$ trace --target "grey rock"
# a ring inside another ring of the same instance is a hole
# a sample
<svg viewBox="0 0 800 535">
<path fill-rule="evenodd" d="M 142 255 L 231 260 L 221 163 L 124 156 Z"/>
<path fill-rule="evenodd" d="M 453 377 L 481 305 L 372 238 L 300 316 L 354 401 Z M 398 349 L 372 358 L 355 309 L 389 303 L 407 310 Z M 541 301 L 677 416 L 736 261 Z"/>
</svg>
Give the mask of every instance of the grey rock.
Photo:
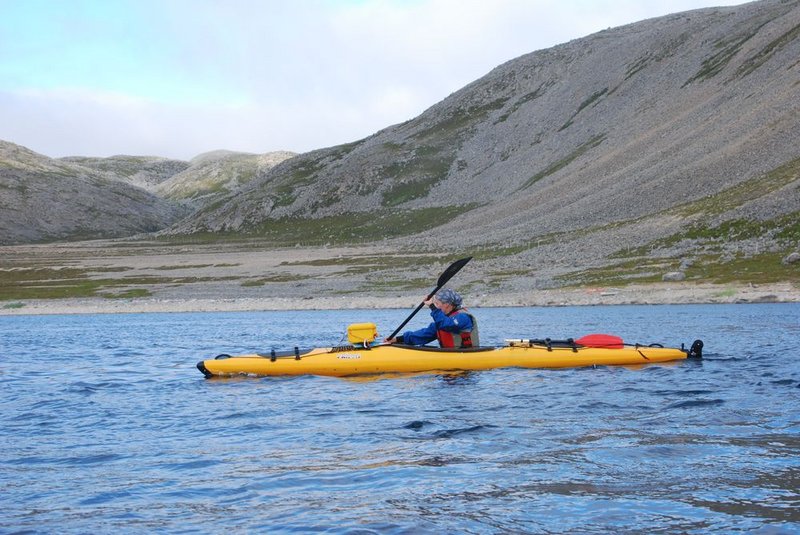
<svg viewBox="0 0 800 535">
<path fill-rule="evenodd" d="M 787 265 L 795 264 L 796 263 L 800 262 L 800 253 L 796 252 L 793 252 L 782 259 L 782 264 Z"/>
<path fill-rule="evenodd" d="M 662 281 L 669 282 L 679 282 L 685 280 L 686 277 L 684 272 L 679 271 L 670 272 L 666 273 L 662 276 Z"/>
</svg>

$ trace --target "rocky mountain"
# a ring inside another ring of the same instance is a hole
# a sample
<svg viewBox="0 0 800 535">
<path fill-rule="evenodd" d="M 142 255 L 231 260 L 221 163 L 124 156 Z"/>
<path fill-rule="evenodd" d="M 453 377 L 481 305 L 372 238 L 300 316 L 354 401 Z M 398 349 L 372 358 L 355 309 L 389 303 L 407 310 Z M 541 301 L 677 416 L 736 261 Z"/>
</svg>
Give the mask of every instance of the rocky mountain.
<svg viewBox="0 0 800 535">
<path fill-rule="evenodd" d="M 161 196 L 172 200 L 184 202 L 196 208 L 219 199 L 237 191 L 260 173 L 264 173 L 279 163 L 297 154 L 286 151 L 279 151 L 262 154 L 251 154 L 220 150 L 202 154 L 192 159 L 187 166 L 156 185 L 154 191 Z"/>
<path fill-rule="evenodd" d="M 260 155 L 219 151 L 198 156 L 189 162 L 151 156 L 73 157 L 53 159 L 8 142 L 0 141 L 0 245 L 42 241 L 121 237 L 161 230 L 192 213 L 195 209 L 232 193 L 245 184 L 259 171 L 263 171 L 294 155 L 288 152 L 274 152 Z"/>
<path fill-rule="evenodd" d="M 306 153 L 260 173 L 237 195 L 203 209 L 172 227 L 169 233 L 230 232 L 261 236 L 289 243 L 328 243 L 400 237 L 408 244 L 434 248 L 504 248 L 528 259 L 531 266 L 582 263 L 635 249 L 686 246 L 696 234 L 725 243 L 726 238 L 766 240 L 766 247 L 785 247 L 800 231 L 796 228 L 800 206 L 800 8 L 799 0 L 765 0 L 734 7 L 704 9 L 666 16 L 608 30 L 509 61 L 404 124 L 394 125 L 358 142 Z M 751 225 L 734 236 L 731 229 Z"/>
<path fill-rule="evenodd" d="M 171 224 L 187 213 L 186 209 L 156 196 L 143 189 L 112 177 L 111 173 L 83 166 L 73 161 L 52 159 L 11 143 L 0 141 L 0 244 L 126 236 L 138 233 L 156 231 Z"/>
</svg>

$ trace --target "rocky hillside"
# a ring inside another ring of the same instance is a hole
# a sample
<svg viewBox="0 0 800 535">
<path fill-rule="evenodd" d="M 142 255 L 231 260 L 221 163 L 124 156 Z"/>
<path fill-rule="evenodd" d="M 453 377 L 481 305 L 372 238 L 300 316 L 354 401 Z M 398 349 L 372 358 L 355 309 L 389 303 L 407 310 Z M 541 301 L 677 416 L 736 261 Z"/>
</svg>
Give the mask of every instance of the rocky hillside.
<svg viewBox="0 0 800 535">
<path fill-rule="evenodd" d="M 11 143 L 0 141 L 0 244 L 126 236 L 143 232 L 151 232 L 168 226 L 187 213 L 185 209 L 162 199 L 143 189 L 112 177 L 108 172 L 93 169 L 68 160 L 52 159 Z"/>
<path fill-rule="evenodd" d="M 125 181 L 137 187 L 152 191 L 160 184 L 175 175 L 189 168 L 189 162 L 158 157 L 146 156 L 135 156 L 119 155 L 106 158 L 86 157 L 79 156 L 60 158 L 60 161 L 70 162 L 105 174 L 109 179 Z"/>
<path fill-rule="evenodd" d="M 113 156 L 108 158 L 74 157 L 52 159 L 11 143 L 0 141 L 0 244 L 80 239 L 121 237 L 161 230 L 192 213 L 196 209 L 237 191 L 260 171 L 265 171 L 294 154 L 286 152 L 274 152 L 261 155 L 220 151 L 201 155 L 188 162 L 148 156 Z"/>
<path fill-rule="evenodd" d="M 235 192 L 248 183 L 260 173 L 264 173 L 279 163 L 294 156 L 295 152 L 279 151 L 262 154 L 241 153 L 221 150 L 199 155 L 191 160 L 187 166 L 158 184 L 154 189 L 160 196 L 189 204 L 195 207 L 200 207 Z"/>
<path fill-rule="evenodd" d="M 412 246 L 459 248 L 502 247 L 517 254 L 534 269 L 555 263 L 591 265 L 593 259 L 637 251 L 696 246 L 700 237 L 707 241 L 740 240 L 748 247 L 793 247 L 800 206 L 800 1 L 766 0 L 738 6 L 685 12 L 612 29 L 509 61 L 404 124 L 392 126 L 356 143 L 319 150 L 293 158 L 259 175 L 226 203 L 212 205 L 171 228 L 170 233 L 229 232 L 258 235 L 288 243 L 328 243 L 399 237 Z"/>
</svg>

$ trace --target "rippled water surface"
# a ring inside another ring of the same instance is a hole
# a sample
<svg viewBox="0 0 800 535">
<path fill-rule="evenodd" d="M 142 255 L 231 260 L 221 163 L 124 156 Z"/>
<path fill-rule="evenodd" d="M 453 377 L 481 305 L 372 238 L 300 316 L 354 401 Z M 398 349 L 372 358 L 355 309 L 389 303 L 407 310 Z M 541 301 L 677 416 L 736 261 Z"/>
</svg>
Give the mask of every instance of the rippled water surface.
<svg viewBox="0 0 800 535">
<path fill-rule="evenodd" d="M 350 322 L 374 321 L 385 336 L 403 320 L 408 310 L 0 317 L 0 531 L 75 532 L 310 532 L 411 532 L 415 533 L 714 532 L 798 533 L 800 522 L 800 305 L 658 306 L 477 309 L 483 344 L 498 345 L 510 337 L 563 338 L 597 332 L 617 333 L 627 341 L 678 346 L 702 337 L 706 345 L 705 359 L 633 369 L 616 367 L 553 370 L 500 369 L 452 377 L 434 375 L 349 379 L 315 377 L 204 379 L 194 364 L 217 354 L 337 344 Z M 422 313 L 409 326 L 423 326 Z"/>
</svg>

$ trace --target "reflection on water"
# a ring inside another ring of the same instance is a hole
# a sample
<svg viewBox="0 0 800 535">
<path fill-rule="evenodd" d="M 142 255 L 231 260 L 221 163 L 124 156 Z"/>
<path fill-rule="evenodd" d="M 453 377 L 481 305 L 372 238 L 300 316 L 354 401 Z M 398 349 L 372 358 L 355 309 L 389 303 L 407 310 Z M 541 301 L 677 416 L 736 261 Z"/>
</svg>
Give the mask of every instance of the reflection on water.
<svg viewBox="0 0 800 535">
<path fill-rule="evenodd" d="M 407 311 L 373 311 L 0 317 L 0 390 L 3 457 L 0 461 L 0 495 L 3 501 L 2 529 L 49 532 L 168 531 L 356 531 L 433 533 L 454 532 L 747 532 L 788 533 L 800 531 L 800 360 L 796 346 L 800 305 L 478 309 L 484 342 L 499 345 L 504 338 L 566 338 L 597 331 L 617 334 L 632 342 L 678 345 L 701 337 L 707 344 L 704 360 L 645 366 L 550 370 L 494 370 L 453 375 L 409 374 L 341 379 L 322 377 L 204 379 L 193 365 L 214 355 L 334 344 L 343 338 L 348 323 L 374 321 L 385 334 L 406 317 Z M 421 316 L 410 327 L 425 324 Z"/>
</svg>

